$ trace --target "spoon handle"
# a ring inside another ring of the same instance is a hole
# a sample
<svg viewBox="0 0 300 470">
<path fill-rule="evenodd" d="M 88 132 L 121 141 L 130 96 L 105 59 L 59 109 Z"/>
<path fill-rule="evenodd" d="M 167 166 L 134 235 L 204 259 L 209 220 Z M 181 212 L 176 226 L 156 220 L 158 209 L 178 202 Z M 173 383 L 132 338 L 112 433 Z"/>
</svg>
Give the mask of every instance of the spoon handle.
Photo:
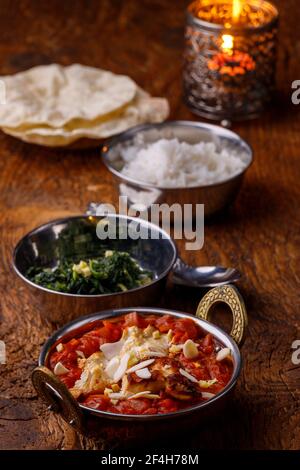
<svg viewBox="0 0 300 470">
<path fill-rule="evenodd" d="M 241 275 L 239 271 L 233 268 L 227 268 L 219 266 L 210 266 L 194 267 L 187 264 L 179 257 L 178 257 L 172 269 L 173 277 L 173 284 L 191 287 L 212 287 L 230 284 L 236 282 L 240 279 Z"/>
<path fill-rule="evenodd" d="M 188 271 L 192 268 L 191 267 L 185 263 L 183 261 L 180 257 L 177 257 L 177 259 L 174 264 L 172 270 L 172 279 L 173 283 L 177 285 L 191 286 L 195 285 L 191 278 Z"/>
</svg>

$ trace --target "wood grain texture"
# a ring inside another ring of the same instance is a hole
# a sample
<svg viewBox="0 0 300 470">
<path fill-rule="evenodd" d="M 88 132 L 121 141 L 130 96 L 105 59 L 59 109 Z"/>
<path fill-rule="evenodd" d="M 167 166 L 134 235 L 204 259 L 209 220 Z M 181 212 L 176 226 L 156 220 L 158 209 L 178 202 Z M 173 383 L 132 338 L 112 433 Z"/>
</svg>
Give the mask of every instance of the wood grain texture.
<svg viewBox="0 0 300 470">
<path fill-rule="evenodd" d="M 244 367 L 234 398 L 220 416 L 186 437 L 182 434 L 179 445 L 187 444 L 199 448 L 300 449 L 299 369 L 291 364 L 291 343 L 300 337 L 299 295 L 300 197 L 300 160 L 299 108 L 291 104 L 291 81 L 300 78 L 300 9 L 299 0 L 277 0 L 281 15 L 280 42 L 278 65 L 278 96 L 272 107 L 258 120 L 234 125 L 234 129 L 253 146 L 255 159 L 236 203 L 229 212 L 206 226 L 204 249 L 197 253 L 184 251 L 182 242 L 178 245 L 185 260 L 194 263 L 234 265 L 244 273 L 241 287 L 249 313 L 248 335 L 243 349 Z M 8 356 L 6 365 L 0 365 L 0 449 L 94 449 L 119 445 L 116 435 L 99 434 L 97 438 L 78 436 L 37 399 L 29 378 L 41 346 L 52 330 L 51 326 L 44 324 L 32 307 L 24 284 L 12 273 L 11 260 L 12 249 L 19 238 L 35 226 L 58 216 L 82 213 L 90 200 L 115 201 L 116 192 L 112 187 L 112 179 L 100 162 L 99 151 L 57 151 L 28 145 L 0 134 L 0 179 L 1 243 L 0 284 L 1 291 L 0 338 L 6 341 Z M 196 119 L 182 103 L 181 86 L 181 63 L 185 1 L 157 0 L 88 0 L 49 0 L 42 2 L 35 0 L 2 0 L 0 12 L 0 74 L 13 73 L 35 65 L 56 62 L 67 64 L 77 62 L 128 74 L 152 94 L 169 98 L 173 118 Z M 163 305 L 191 312 L 195 310 L 202 293 L 169 286 L 163 301 Z"/>
</svg>

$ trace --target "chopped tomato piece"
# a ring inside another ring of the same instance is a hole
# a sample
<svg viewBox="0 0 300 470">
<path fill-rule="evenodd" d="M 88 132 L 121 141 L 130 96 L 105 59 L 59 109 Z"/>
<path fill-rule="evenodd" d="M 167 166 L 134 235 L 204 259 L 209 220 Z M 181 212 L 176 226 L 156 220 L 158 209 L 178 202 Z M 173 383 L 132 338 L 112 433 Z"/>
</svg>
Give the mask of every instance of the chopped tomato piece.
<svg viewBox="0 0 300 470">
<path fill-rule="evenodd" d="M 162 333 L 167 333 L 174 325 L 174 317 L 172 317 L 169 315 L 165 315 L 161 317 L 159 317 L 156 321 L 156 328 Z"/>
<path fill-rule="evenodd" d="M 203 360 L 188 359 L 184 356 L 183 352 L 180 356 L 180 361 L 184 368 L 186 370 L 198 380 L 210 380 L 211 376 L 209 371 L 206 366 Z"/>
<path fill-rule="evenodd" d="M 72 369 L 67 373 L 60 377 L 60 379 L 68 388 L 72 388 L 77 380 L 80 378 L 82 371 L 80 368 L 77 367 Z"/>
<path fill-rule="evenodd" d="M 147 324 L 143 317 L 141 316 L 136 312 L 133 312 L 126 315 L 124 325 L 125 327 L 136 326 L 140 328 L 144 328 L 148 325 Z"/>
<path fill-rule="evenodd" d="M 142 413 L 144 414 L 151 415 L 156 414 L 158 413 L 158 409 L 154 407 L 151 407 L 149 408 Z"/>
<path fill-rule="evenodd" d="M 100 409 L 104 411 L 106 411 L 111 402 L 109 400 L 105 395 L 101 394 L 92 394 L 94 395 L 89 395 L 82 403 L 83 405 L 96 409 Z"/>
<path fill-rule="evenodd" d="M 100 338 L 90 335 L 84 335 L 80 340 L 77 350 L 83 352 L 84 356 L 88 357 L 99 350 L 100 344 Z"/>
<path fill-rule="evenodd" d="M 55 366 L 58 362 L 61 362 L 65 367 L 69 369 L 73 367 L 77 367 L 77 359 L 78 357 L 76 352 L 70 348 L 69 344 L 65 345 L 64 350 L 60 352 L 55 352 L 51 355 L 50 360 L 50 365 L 53 370 Z"/>
<path fill-rule="evenodd" d="M 201 344 L 200 345 L 200 350 L 201 350 L 206 354 L 211 354 L 213 351 L 214 345 L 214 341 L 213 337 L 209 332 L 204 338 Z"/>
<path fill-rule="evenodd" d="M 154 326 L 156 325 L 157 319 L 158 317 L 155 315 L 148 315 L 145 317 L 144 318 L 147 324 L 147 326 L 149 325 Z"/>
<path fill-rule="evenodd" d="M 169 398 L 165 398 L 167 399 L 163 399 L 159 400 L 158 405 L 158 412 L 161 413 L 167 413 L 177 411 L 179 407 L 178 403 L 174 400 Z"/>
<path fill-rule="evenodd" d="M 106 333 L 110 340 L 110 342 L 114 342 L 119 340 L 122 334 L 122 330 L 121 326 L 116 324 L 109 321 L 105 321 L 104 319 L 103 324 L 107 331 L 107 333 Z"/>
<path fill-rule="evenodd" d="M 224 361 L 217 361 L 213 358 L 207 363 L 207 367 L 212 377 L 216 378 L 218 380 L 218 384 L 222 386 L 220 387 L 222 388 L 227 384 L 230 379 L 232 372 L 232 367 L 228 362 Z"/>
<path fill-rule="evenodd" d="M 185 340 L 190 339 L 194 340 L 195 339 L 199 336 L 199 330 L 200 330 L 198 326 L 193 320 L 186 318 L 187 319 L 183 318 L 176 321 L 174 327 L 175 333 L 183 335 L 182 336 L 182 342 Z"/>
<path fill-rule="evenodd" d="M 144 398 L 138 398 L 140 399 L 123 400 L 119 401 L 119 403 L 110 409 L 112 411 L 116 410 L 116 412 L 126 414 L 142 414 L 149 409 L 151 402 L 152 401 Z"/>
</svg>

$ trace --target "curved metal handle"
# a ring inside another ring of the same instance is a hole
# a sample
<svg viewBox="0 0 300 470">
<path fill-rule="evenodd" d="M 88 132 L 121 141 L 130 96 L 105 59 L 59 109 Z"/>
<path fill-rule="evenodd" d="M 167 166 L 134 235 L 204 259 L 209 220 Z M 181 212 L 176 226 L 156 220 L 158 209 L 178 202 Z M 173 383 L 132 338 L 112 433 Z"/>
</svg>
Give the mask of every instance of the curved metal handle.
<svg viewBox="0 0 300 470">
<path fill-rule="evenodd" d="M 207 292 L 200 302 L 196 312 L 196 316 L 205 320 L 209 321 L 211 310 L 213 306 L 219 303 L 226 303 L 230 308 L 232 313 L 233 319 L 232 329 L 231 330 L 230 335 L 235 341 L 239 345 L 243 343 L 245 335 L 245 330 L 248 324 L 248 320 L 245 305 L 242 297 L 238 290 L 233 285 L 227 285 L 214 288 Z"/>
<path fill-rule="evenodd" d="M 238 281 L 242 275 L 236 268 L 228 268 L 220 266 L 191 266 L 187 264 L 178 256 L 172 270 L 173 277 L 172 278 L 174 284 L 192 287 L 212 287 L 231 284 Z"/>
<path fill-rule="evenodd" d="M 77 402 L 73 397 L 65 385 L 45 366 L 41 366 L 34 369 L 32 373 L 32 383 L 39 396 L 43 399 L 48 406 L 48 409 L 60 414 L 67 423 L 80 432 L 83 428 L 83 414 Z"/>
</svg>

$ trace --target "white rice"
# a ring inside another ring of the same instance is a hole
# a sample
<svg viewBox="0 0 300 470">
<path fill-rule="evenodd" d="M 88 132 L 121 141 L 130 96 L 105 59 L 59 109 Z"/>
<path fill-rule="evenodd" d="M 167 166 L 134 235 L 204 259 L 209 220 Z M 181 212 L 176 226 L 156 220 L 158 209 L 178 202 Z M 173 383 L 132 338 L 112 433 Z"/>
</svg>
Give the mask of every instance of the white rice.
<svg viewBox="0 0 300 470">
<path fill-rule="evenodd" d="M 239 153 L 234 150 L 223 148 L 219 150 L 214 142 L 202 142 L 195 144 L 190 144 L 185 142 L 181 142 L 176 138 L 168 139 L 162 138 L 155 142 L 146 144 L 141 142 L 140 139 L 135 141 L 132 145 L 126 147 L 120 146 L 119 150 L 123 163 L 122 174 L 133 179 L 160 187 L 170 188 L 199 186 L 221 182 L 242 172 L 249 162 L 249 156 L 243 152 Z"/>
</svg>

